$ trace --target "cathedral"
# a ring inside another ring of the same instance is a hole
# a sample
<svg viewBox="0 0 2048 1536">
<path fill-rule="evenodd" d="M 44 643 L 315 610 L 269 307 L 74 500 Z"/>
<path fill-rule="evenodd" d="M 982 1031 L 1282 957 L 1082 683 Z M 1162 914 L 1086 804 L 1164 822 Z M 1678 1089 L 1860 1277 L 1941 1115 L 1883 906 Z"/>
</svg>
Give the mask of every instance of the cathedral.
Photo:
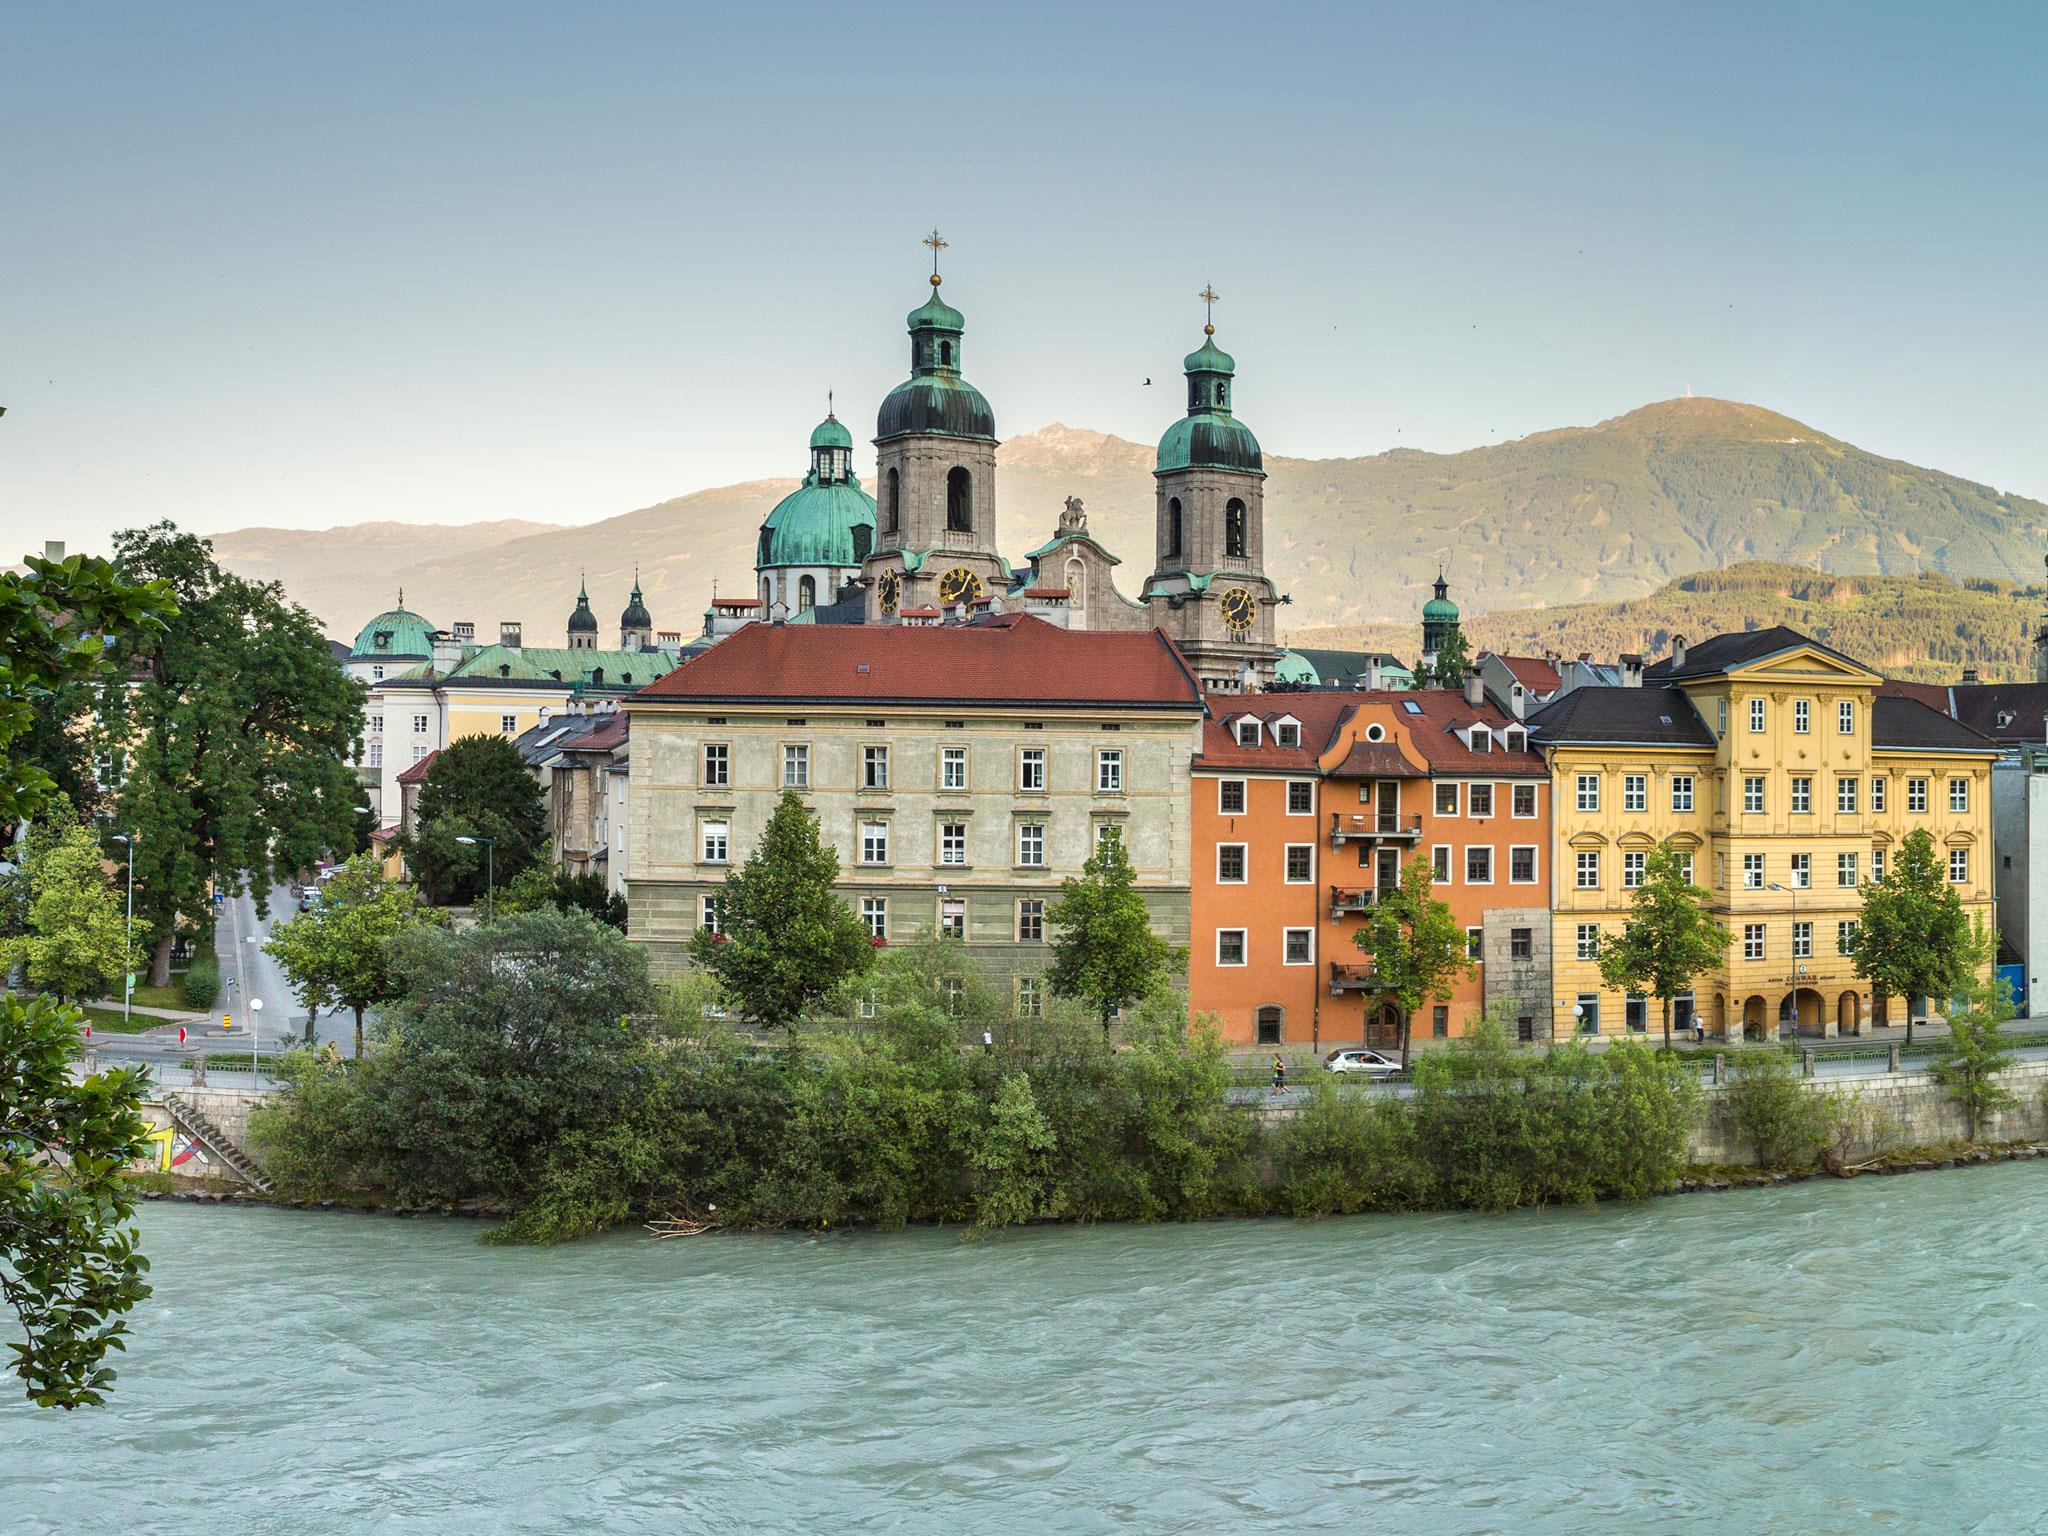
<svg viewBox="0 0 2048 1536">
<path fill-rule="evenodd" d="M 993 409 L 964 375 L 964 315 L 941 297 L 937 254 L 945 243 L 933 231 L 929 298 L 907 316 L 911 374 L 882 401 L 877 418 L 875 495 L 868 496 L 851 470 L 852 434 L 830 413 L 811 436 L 811 465 L 801 487 L 777 505 L 759 529 L 755 599 L 714 605 L 706 630 L 726 633 L 743 609 L 755 620 L 804 623 L 945 624 L 1001 613 L 1027 613 L 1071 629 L 1130 631 L 1153 627 L 1170 635 L 1205 688 L 1243 690 L 1269 686 L 1281 651 L 1275 641 L 1277 594 L 1264 569 L 1263 465 L 1257 437 L 1234 413 L 1235 361 L 1214 342 L 1213 290 L 1199 296 L 1210 306 L 1201 345 L 1184 359 L 1187 412 L 1165 429 L 1155 459 L 1155 544 L 1152 570 L 1135 599 L 1118 591 L 1113 570 L 1121 562 L 1090 534 L 1083 504 L 1070 497 L 1046 540 L 1015 565 L 996 545 L 997 439 Z"/>
</svg>

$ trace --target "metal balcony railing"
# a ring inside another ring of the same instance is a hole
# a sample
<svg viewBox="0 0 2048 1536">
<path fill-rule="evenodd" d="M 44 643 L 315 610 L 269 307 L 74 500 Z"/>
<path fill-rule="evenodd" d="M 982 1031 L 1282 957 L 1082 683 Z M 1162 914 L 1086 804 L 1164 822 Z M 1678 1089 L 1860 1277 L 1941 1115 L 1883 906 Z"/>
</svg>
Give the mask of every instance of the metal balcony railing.
<svg viewBox="0 0 2048 1536">
<path fill-rule="evenodd" d="M 1387 840 L 1412 841 L 1420 837 L 1422 818 L 1420 814 L 1401 815 L 1392 813 L 1366 812 L 1355 813 L 1335 812 L 1332 816 L 1331 838 L 1334 843 L 1342 844 L 1348 841 Z"/>
</svg>

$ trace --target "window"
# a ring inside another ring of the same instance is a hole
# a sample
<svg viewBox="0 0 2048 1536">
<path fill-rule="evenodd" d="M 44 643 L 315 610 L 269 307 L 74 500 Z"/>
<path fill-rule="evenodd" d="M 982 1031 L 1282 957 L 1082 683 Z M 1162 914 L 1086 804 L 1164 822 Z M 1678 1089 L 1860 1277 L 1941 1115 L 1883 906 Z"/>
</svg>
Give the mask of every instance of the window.
<svg viewBox="0 0 2048 1536">
<path fill-rule="evenodd" d="M 1045 863 L 1045 826 L 1039 823 L 1019 823 L 1017 830 L 1017 862 L 1020 866 L 1043 867 Z"/>
<path fill-rule="evenodd" d="M 720 898 L 714 895 L 707 894 L 700 897 L 700 927 L 714 935 L 720 933 L 721 911 Z"/>
<path fill-rule="evenodd" d="M 1230 816 L 1244 815 L 1246 808 L 1246 785 L 1244 780 L 1220 780 L 1219 785 L 1219 814 Z"/>
<path fill-rule="evenodd" d="M 1792 923 L 1792 954 L 1794 959 L 1809 959 L 1812 955 L 1812 921 L 1800 920 Z"/>
<path fill-rule="evenodd" d="M 1450 845 L 1433 845 L 1432 850 L 1432 877 L 1436 884 L 1448 884 L 1452 877 L 1452 849 Z"/>
<path fill-rule="evenodd" d="M 1599 929 L 1597 924 L 1581 923 L 1576 927 L 1576 958 L 1583 961 L 1597 960 L 1599 948 Z"/>
<path fill-rule="evenodd" d="M 412 729 L 414 734 L 426 734 L 429 729 L 429 716 L 425 714 L 416 714 L 412 719 Z"/>
<path fill-rule="evenodd" d="M 1516 1036 L 1519 1043 L 1534 1043 L 1534 1018 L 1530 1015 L 1522 1015 L 1517 1017 Z"/>
<path fill-rule="evenodd" d="M 1307 815 L 1313 813 L 1314 786 L 1311 781 L 1294 780 L 1287 783 L 1287 814 L 1292 815 Z"/>
<path fill-rule="evenodd" d="M 888 935 L 887 900 L 882 897 L 866 897 L 861 900 L 860 909 L 861 918 L 873 939 L 886 940 Z"/>
<path fill-rule="evenodd" d="M 728 786 L 730 765 L 728 743 L 706 743 L 703 748 L 702 784 L 708 787 Z"/>
<path fill-rule="evenodd" d="M 1248 518 L 1245 503 L 1240 499 L 1233 497 L 1228 501 L 1225 511 L 1225 556 L 1232 558 L 1245 558 L 1248 554 Z M 1219 387 L 1219 405 L 1221 402 L 1221 392 Z"/>
<path fill-rule="evenodd" d="M 1300 746 L 1300 724 L 1292 720 L 1283 720 L 1276 723 L 1273 729 L 1276 742 L 1281 747 L 1293 748 Z"/>
<path fill-rule="evenodd" d="M 886 865 L 889 861 L 889 828 L 886 822 L 868 822 L 862 824 L 860 830 L 860 863 L 868 865 Z"/>
<path fill-rule="evenodd" d="M 946 483 L 946 527 L 948 532 L 972 532 L 973 519 L 971 477 L 965 468 L 957 466 L 949 470 Z"/>
<path fill-rule="evenodd" d="M 1027 898 L 1019 901 L 1017 911 L 1017 938 L 1020 943 L 1043 943 L 1045 936 L 1045 900 L 1037 898 Z"/>
<path fill-rule="evenodd" d="M 1647 807 L 1647 776 L 1640 774 L 1624 774 L 1623 779 L 1623 808 L 1625 812 L 1644 812 Z"/>
<path fill-rule="evenodd" d="M 429 746 L 424 743 L 418 743 L 413 746 L 412 761 L 416 764 L 425 760 L 430 750 Z"/>
<path fill-rule="evenodd" d="M 1688 813 L 1694 809 L 1694 778 L 1690 775 L 1673 775 L 1671 782 L 1671 808 L 1673 812 Z"/>
<path fill-rule="evenodd" d="M 1296 966 L 1313 964 L 1313 929 L 1304 927 L 1283 929 L 1283 964 Z"/>
<path fill-rule="evenodd" d="M 708 863 L 725 863 L 729 861 L 729 823 L 722 821 L 706 821 L 700 825 L 700 861 Z"/>
<path fill-rule="evenodd" d="M 1234 728 L 1236 744 L 1242 747 L 1257 747 L 1261 739 L 1261 724 L 1257 719 L 1243 718 L 1235 722 Z"/>
<path fill-rule="evenodd" d="M 1432 1038 L 1443 1039 L 1448 1037 L 1448 1005 L 1438 1004 L 1432 1007 Z"/>
<path fill-rule="evenodd" d="M 1230 844 L 1219 844 L 1217 848 L 1217 882 L 1224 884 L 1246 883 L 1247 878 L 1247 845 L 1240 843 Z"/>
<path fill-rule="evenodd" d="M 1122 793 L 1124 786 L 1124 755 L 1121 749 L 1102 749 L 1097 751 L 1097 791 L 1104 793 Z"/>
<path fill-rule="evenodd" d="M 1492 847 L 1484 845 L 1467 846 L 1465 861 L 1465 880 L 1467 884 L 1491 884 L 1493 879 Z"/>
<path fill-rule="evenodd" d="M 1469 745 L 1475 753 L 1490 753 L 1492 749 L 1492 733 L 1489 727 L 1482 724 L 1474 724 L 1469 731 Z"/>
<path fill-rule="evenodd" d="M 1537 786 L 1533 784 L 1515 784 L 1512 791 L 1512 815 L 1517 818 L 1526 819 L 1534 818 L 1537 814 Z"/>
<path fill-rule="evenodd" d="M 1837 812 L 1843 814 L 1856 814 L 1859 807 L 1859 780 L 1853 777 L 1844 777 L 1837 780 Z"/>
<path fill-rule="evenodd" d="M 870 790 L 886 790 L 889 786 L 889 750 L 887 746 L 871 745 L 863 747 L 863 788 Z"/>
<path fill-rule="evenodd" d="M 1809 889 L 1812 884 L 1812 856 L 1807 853 L 1790 854 L 1790 868 L 1789 885 L 1795 889 Z"/>
<path fill-rule="evenodd" d="M 1599 1032 L 1599 996 L 1593 993 L 1582 993 L 1577 996 L 1574 1011 L 1577 1023 L 1577 1033 L 1596 1036 Z"/>
<path fill-rule="evenodd" d="M 1742 857 L 1742 888 L 1748 890 L 1762 890 L 1765 885 L 1765 856 L 1760 853 L 1745 853 Z"/>
<path fill-rule="evenodd" d="M 369 715 L 367 721 L 368 734 L 372 736 L 381 736 L 383 728 L 383 718 L 381 714 Z"/>
<path fill-rule="evenodd" d="M 1625 997 L 1625 1024 L 1628 1031 L 1634 1033 L 1647 1033 L 1647 999 L 1639 994 L 1632 994 Z"/>
<path fill-rule="evenodd" d="M 1598 851 L 1582 851 L 1577 854 L 1576 867 L 1576 888 L 1581 889 L 1597 889 L 1600 885 L 1600 855 Z"/>
<path fill-rule="evenodd" d="M 1837 922 L 1837 955 L 1848 956 L 1853 954 L 1860 926 L 1856 920 L 1843 920 Z"/>
<path fill-rule="evenodd" d="M 1812 780 L 1810 776 L 1793 776 L 1790 781 L 1790 810 L 1794 813 L 1810 813 L 1812 809 Z"/>
<path fill-rule="evenodd" d="M 367 746 L 367 766 L 375 768 L 382 766 L 382 742 L 372 740 Z M 105 783 L 106 775 L 100 775 L 100 782 Z"/>
<path fill-rule="evenodd" d="M 1858 854 L 1852 851 L 1838 854 L 1838 887 L 1852 888 L 1858 885 Z"/>
<path fill-rule="evenodd" d="M 963 822 L 942 822 L 939 828 L 940 865 L 965 866 L 967 862 L 967 824 Z"/>
<path fill-rule="evenodd" d="M 1924 778 L 1909 778 L 1907 782 L 1907 809 L 1910 814 L 1925 814 L 1928 808 L 1928 781 Z"/>
<path fill-rule="evenodd" d="M 1801 699 L 1794 701 L 1793 710 L 1794 717 L 1793 724 L 1794 732 L 1798 734 L 1810 733 L 1811 723 L 1811 709 L 1809 700 Z"/>
<path fill-rule="evenodd" d="M 1838 733 L 1844 735 L 1854 735 L 1856 728 L 1856 707 L 1853 700 L 1840 700 L 1837 708 Z"/>
<path fill-rule="evenodd" d="M 1046 753 L 1044 748 L 1025 748 L 1020 750 L 1018 773 L 1018 787 L 1020 791 L 1038 793 L 1044 792 L 1046 788 Z"/>
<path fill-rule="evenodd" d="M 1313 879 L 1313 844 L 1288 844 L 1285 849 L 1284 879 L 1286 883 L 1310 883 Z"/>
<path fill-rule="evenodd" d="M 1034 1018 L 1042 1017 L 1044 1009 L 1044 993 L 1041 979 L 1034 976 L 1021 976 L 1016 980 L 1016 1012 L 1019 1017 Z"/>
<path fill-rule="evenodd" d="M 966 903 L 961 900 L 943 900 L 940 905 L 939 933 L 942 938 L 965 940 Z"/>
<path fill-rule="evenodd" d="M 1752 733 L 1762 733 L 1766 728 L 1766 702 L 1760 698 L 1752 698 L 1749 704 L 1749 728 Z"/>
<path fill-rule="evenodd" d="M 1510 848 L 1510 869 L 1509 880 L 1511 884 L 1534 884 L 1537 879 L 1537 848 L 1533 845 L 1515 845 Z"/>
<path fill-rule="evenodd" d="M 1484 936 L 1482 927 L 1467 927 L 1466 932 L 1466 959 L 1476 962 L 1483 961 Z"/>
<path fill-rule="evenodd" d="M 1694 865 L 1694 854 L 1690 851 L 1680 851 L 1674 854 L 1678 872 L 1683 880 L 1689 885 L 1693 883 Z"/>
<path fill-rule="evenodd" d="M 785 745 L 783 752 L 783 788 L 808 788 L 809 757 L 807 745 Z"/>
<path fill-rule="evenodd" d="M 1529 960 L 1533 958 L 1533 930 L 1526 927 L 1519 927 L 1510 929 L 1509 957 L 1513 960 Z"/>
<path fill-rule="evenodd" d="M 1454 817 L 1459 814 L 1460 786 L 1454 782 L 1436 784 L 1434 788 L 1434 800 L 1435 814 L 1442 817 Z"/>
<path fill-rule="evenodd" d="M 1646 850 L 1626 850 L 1622 856 L 1622 884 L 1625 889 L 1639 888 L 1643 885 L 1646 872 Z"/>
<path fill-rule="evenodd" d="M 1599 810 L 1600 791 L 1600 781 L 1598 775 L 1588 774 L 1578 774 L 1576 778 L 1576 800 L 1577 810 L 1581 812 L 1595 812 Z"/>
<path fill-rule="evenodd" d="M 1886 796 L 1887 780 L 1881 777 L 1875 777 L 1870 780 L 1869 801 L 1871 812 L 1881 813 L 1886 810 Z"/>
<path fill-rule="evenodd" d="M 381 664 L 372 666 L 372 674 L 373 680 L 382 680 L 385 676 L 385 669 Z"/>
<path fill-rule="evenodd" d="M 944 747 L 941 753 L 941 765 L 940 788 L 947 791 L 965 791 L 968 787 L 968 749 L 961 747 Z"/>
<path fill-rule="evenodd" d="M 1886 850 L 1882 848 L 1873 848 L 1871 855 L 1871 877 L 1873 881 L 1880 881 L 1884 879 L 1886 866 Z"/>
<path fill-rule="evenodd" d="M 1724 739 L 1728 732 L 1729 716 L 1729 700 L 1724 697 L 1718 700 L 1716 739 Z"/>
<path fill-rule="evenodd" d="M 1743 959 L 1751 961 L 1759 961 L 1765 958 L 1765 925 L 1760 923 L 1744 924 L 1743 935 Z"/>
<path fill-rule="evenodd" d="M 947 1011 L 950 1016 L 958 1018 L 963 1014 L 965 1001 L 965 982 L 963 977 L 956 975 L 949 975 L 943 978 L 943 985 Z"/>
<path fill-rule="evenodd" d="M 1948 780 L 1949 808 L 1952 813 L 1966 813 L 1969 809 L 1969 788 L 1967 778 L 1952 778 Z"/>
<path fill-rule="evenodd" d="M 1765 777 L 1760 775 L 1746 775 L 1743 780 L 1743 809 L 1745 813 L 1762 813 L 1765 809 Z"/>
<path fill-rule="evenodd" d="M 1478 818 L 1492 817 L 1494 809 L 1495 786 L 1489 783 L 1475 783 L 1467 786 L 1467 815 Z"/>
<path fill-rule="evenodd" d="M 1094 838 L 1095 848 L 1098 853 L 1110 845 L 1121 843 L 1121 829 L 1117 823 L 1105 821 L 1096 824 Z"/>
<path fill-rule="evenodd" d="M 1218 929 L 1216 936 L 1216 964 L 1220 967 L 1244 966 L 1246 962 L 1246 932 L 1242 929 Z"/>
<path fill-rule="evenodd" d="M 1951 883 L 1963 884 L 1969 881 L 1969 849 L 1960 847 L 1949 850 L 1949 879 Z"/>
</svg>

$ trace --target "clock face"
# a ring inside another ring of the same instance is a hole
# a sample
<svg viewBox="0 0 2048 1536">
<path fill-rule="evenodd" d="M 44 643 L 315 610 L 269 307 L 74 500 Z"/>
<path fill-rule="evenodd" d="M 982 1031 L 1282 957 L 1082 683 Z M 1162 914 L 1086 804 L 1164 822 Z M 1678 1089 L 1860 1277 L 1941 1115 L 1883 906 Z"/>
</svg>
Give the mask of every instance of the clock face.
<svg viewBox="0 0 2048 1536">
<path fill-rule="evenodd" d="M 984 593 L 984 587 L 979 577 L 969 568 L 955 567 L 947 571 L 940 577 L 937 590 L 941 603 L 948 605 L 961 601 L 972 602 L 978 600 Z"/>
<path fill-rule="evenodd" d="M 881 612 L 887 615 L 894 615 L 897 610 L 900 599 L 901 581 L 897 571 L 892 569 L 883 571 L 878 582 L 878 601 Z"/>
<path fill-rule="evenodd" d="M 1234 587 L 1226 591 L 1220 599 L 1220 609 L 1226 628 L 1234 635 L 1243 635 L 1251 629 L 1256 611 L 1256 601 L 1246 588 Z"/>
</svg>

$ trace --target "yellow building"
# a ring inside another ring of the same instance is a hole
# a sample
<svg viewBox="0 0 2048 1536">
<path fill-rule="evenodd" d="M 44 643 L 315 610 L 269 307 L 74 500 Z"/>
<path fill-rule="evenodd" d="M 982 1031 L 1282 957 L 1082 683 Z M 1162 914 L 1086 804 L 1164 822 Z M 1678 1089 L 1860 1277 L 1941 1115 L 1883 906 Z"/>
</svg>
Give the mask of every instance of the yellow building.
<svg viewBox="0 0 2048 1536">
<path fill-rule="evenodd" d="M 1553 804 L 1555 1037 L 1649 1031 L 1662 1027 L 1657 1000 L 1625 997 L 1602 986 L 1596 958 L 1600 937 L 1621 931 L 1648 852 L 1664 839 L 1689 856 L 1712 913 L 1734 936 L 1726 962 L 1675 1009 L 1675 1027 L 1689 1028 L 1695 1015 L 1710 1035 L 1775 1036 L 1781 1025 L 1812 1036 L 1862 1032 L 1877 1002 L 1845 953 L 1859 915 L 1863 884 L 1883 875 L 1895 848 L 1917 827 L 1931 832 L 1970 916 L 1992 929 L 1991 771 L 1997 745 L 1916 699 L 1887 695 L 1879 673 L 1794 631 L 1781 627 L 1716 637 L 1694 648 L 1677 639 L 1671 656 L 1617 686 L 1576 688 L 1531 718 L 1530 725 L 1551 766 Z"/>
</svg>

